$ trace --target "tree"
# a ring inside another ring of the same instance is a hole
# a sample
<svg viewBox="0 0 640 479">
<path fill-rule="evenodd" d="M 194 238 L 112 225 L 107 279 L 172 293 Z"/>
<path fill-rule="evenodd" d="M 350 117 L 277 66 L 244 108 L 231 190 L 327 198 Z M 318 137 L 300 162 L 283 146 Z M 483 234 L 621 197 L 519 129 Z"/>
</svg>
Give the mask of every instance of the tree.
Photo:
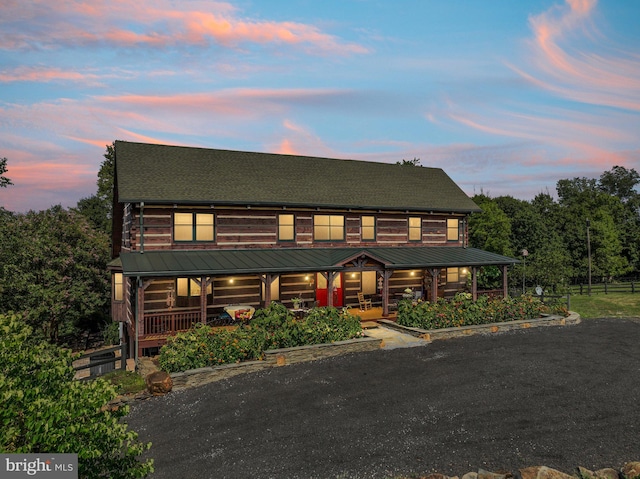
<svg viewBox="0 0 640 479">
<path fill-rule="evenodd" d="M 403 159 L 400 163 L 400 161 L 396 162 L 397 165 L 404 166 L 408 166 L 419 167 L 423 165 L 419 164 L 422 162 L 419 158 L 415 158 L 412 160 L 407 160 Z"/>
<path fill-rule="evenodd" d="M 510 220 L 493 199 L 483 194 L 473 197 L 474 202 L 482 209 L 482 213 L 473 213 L 469 220 L 469 243 L 473 247 L 507 256 L 512 256 L 511 235 L 511 224 Z M 487 266 L 480 269 L 478 276 L 478 286 L 482 289 L 494 289 L 502 286 L 502 271 L 497 266 Z"/>
<path fill-rule="evenodd" d="M 613 218 L 620 233 L 620 240 L 622 244 L 622 254 L 628 261 L 632 269 L 636 271 L 640 270 L 640 194 L 637 190 L 640 180 L 640 174 L 634 169 L 629 170 L 620 166 L 615 166 L 609 171 L 604 173 L 600 176 L 599 185 L 602 191 L 619 199 L 623 206 L 623 210 Z"/>
<path fill-rule="evenodd" d="M 624 166 L 615 166 L 609 171 L 605 172 L 600 176 L 599 183 L 600 189 L 607 194 L 618 197 L 624 203 L 635 200 L 640 196 L 636 189 L 640 181 L 640 174 L 634 169 L 627 170 Z"/>
<path fill-rule="evenodd" d="M 101 379 L 88 382 L 75 381 L 71 352 L 45 342 L 34 340 L 31 328 L 16 314 L 0 315 L 0 390 L 2 394 L 2 407 L 0 411 L 0 452 L 21 454 L 50 452 L 78 454 L 79 478 L 142 478 L 153 472 L 153 460 L 140 461 L 138 457 L 152 445 L 138 442 L 138 437 L 122 420 L 128 413 L 128 406 L 113 409 L 107 405 L 116 395 L 113 386 Z"/>
<path fill-rule="evenodd" d="M 503 255 L 509 256 L 513 254 L 511 242 L 511 222 L 509 218 L 500 208 L 494 200 L 490 199 L 483 199 L 479 202 L 478 198 L 474 197 L 474 201 L 482 209 L 482 213 L 475 213 L 471 215 L 469 222 L 469 241 L 471 246 L 491 252 Z"/>
<path fill-rule="evenodd" d="M 82 198 L 78 203 L 76 207 L 79 212 L 88 218 L 92 225 L 97 229 L 105 233 L 110 237 L 112 228 L 113 193 L 115 166 L 115 143 L 106 146 L 106 151 L 103 157 L 105 158 L 101 165 L 98 175 L 97 183 L 98 189 L 96 194 L 86 198 Z"/>
<path fill-rule="evenodd" d="M 592 255 L 592 275 L 606 279 L 624 274 L 630 270 L 629 261 L 623 254 L 622 243 L 622 230 L 616 223 L 616 218 L 624 217 L 624 208 L 620 198 L 611 195 L 603 190 L 595 179 L 575 178 L 571 180 L 560 180 L 557 187 L 561 215 L 559 219 L 561 233 L 567 249 L 572 257 L 572 265 L 577 276 L 583 278 L 587 278 L 588 262 L 586 227 L 590 219 L 590 235 Z"/>
<path fill-rule="evenodd" d="M 1 175 L 7 172 L 7 158 L 0 158 L 0 187 L 6 187 L 13 184 L 10 180 L 10 179 L 6 177 Z"/>
<path fill-rule="evenodd" d="M 3 263 L 0 273 L 0 313 L 11 311 L 22 312 L 29 325 L 37 332 L 52 341 L 57 341 L 59 335 L 73 334 L 87 321 L 95 323 L 104 321 L 108 308 L 110 284 L 106 267 L 110 252 L 106 236 L 92 229 L 85 217 L 72 210 L 66 210 L 58 205 L 48 210 L 23 214 L 6 215 L 0 226 L 0 245 L 3 251 L 0 255 Z"/>
</svg>

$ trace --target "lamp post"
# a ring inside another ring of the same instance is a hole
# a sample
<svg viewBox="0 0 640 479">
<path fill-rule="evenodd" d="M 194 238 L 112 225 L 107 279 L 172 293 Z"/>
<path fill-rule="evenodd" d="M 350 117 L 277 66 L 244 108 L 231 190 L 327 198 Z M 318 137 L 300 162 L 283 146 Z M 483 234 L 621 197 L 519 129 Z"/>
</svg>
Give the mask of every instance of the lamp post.
<svg viewBox="0 0 640 479">
<path fill-rule="evenodd" d="M 525 293 L 525 280 L 526 262 L 526 258 L 529 254 L 527 249 L 522 249 L 521 253 L 523 257 L 523 272 L 522 291 L 523 296 Z"/>
<path fill-rule="evenodd" d="M 591 296 L 591 258 L 590 235 L 590 221 L 588 218 L 586 221 L 587 242 L 588 262 L 588 296 Z"/>
</svg>

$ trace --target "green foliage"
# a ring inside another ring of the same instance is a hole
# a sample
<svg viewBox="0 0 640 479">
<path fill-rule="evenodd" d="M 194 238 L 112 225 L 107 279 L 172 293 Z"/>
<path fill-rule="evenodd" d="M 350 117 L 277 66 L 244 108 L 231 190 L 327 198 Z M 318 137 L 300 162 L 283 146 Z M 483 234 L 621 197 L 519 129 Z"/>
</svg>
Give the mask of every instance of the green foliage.
<svg viewBox="0 0 640 479">
<path fill-rule="evenodd" d="M 529 319 L 539 317 L 542 313 L 567 314 L 566 308 L 558 307 L 550 308 L 537 299 L 527 296 L 516 298 L 492 299 L 487 296 L 480 296 L 477 301 L 472 301 L 470 293 L 458 293 L 452 301 L 439 298 L 436 303 L 426 302 L 415 303 L 410 300 L 399 301 L 397 321 L 400 325 L 425 329 L 437 329 Z"/>
<path fill-rule="evenodd" d="M 418 158 L 413 157 L 415 158 L 413 160 L 409 160 L 403 159 L 400 163 L 400 161 L 396 162 L 396 164 L 402 166 L 417 167 L 421 167 L 421 160 Z"/>
<path fill-rule="evenodd" d="M 118 369 L 100 377 L 114 386 L 117 394 L 131 394 L 140 392 L 146 390 L 146 384 L 144 378 L 135 372 Z"/>
<path fill-rule="evenodd" d="M 115 345 L 119 344 L 120 340 L 119 323 L 111 321 L 107 321 L 109 322 L 104 323 L 101 329 L 103 341 L 105 345 Z"/>
<path fill-rule="evenodd" d="M 509 256 L 512 254 L 511 241 L 511 222 L 509 218 L 494 201 L 488 200 L 480 203 L 479 205 L 482 209 L 482 213 L 476 213 L 472 215 L 469 221 L 469 241 L 472 246 L 478 248 L 495 253 Z"/>
<path fill-rule="evenodd" d="M 590 220 L 591 264 L 593 281 L 607 280 L 640 271 L 640 194 L 638 190 L 640 175 L 633 169 L 616 166 L 596 179 L 583 178 L 563 179 L 557 182 L 557 201 L 548 193 L 540 193 L 531 201 L 518 200 L 508 196 L 495 198 L 480 193 L 473 198 L 483 211 L 472 215 L 469 221 L 469 241 L 471 246 L 522 259 L 520 252 L 525 248 L 529 254 L 525 264 L 514 265 L 510 274 L 510 286 L 520 289 L 524 272 L 527 289 L 537 285 L 554 291 L 566 289 L 569 284 L 579 281 L 585 282 L 588 274 L 587 220 Z M 499 279 L 491 270 L 481 271 L 478 279 L 480 288 L 495 288 Z"/>
<path fill-rule="evenodd" d="M 77 211 L 84 215 L 96 229 L 103 232 L 109 236 L 111 235 L 112 227 L 113 193 L 115 165 L 115 144 L 106 145 L 105 158 L 101 165 L 98 175 L 97 184 L 98 188 L 96 194 L 86 198 L 82 198 L 78 203 L 76 207 Z"/>
<path fill-rule="evenodd" d="M 0 187 L 6 187 L 13 184 L 10 180 L 10 179 L 6 177 L 1 175 L 7 171 L 7 158 L 0 158 Z"/>
<path fill-rule="evenodd" d="M 56 205 L 48 210 L 23 214 L 5 215 L 0 225 L 0 312 L 18 311 L 23 313 L 28 323 L 36 333 L 55 342 L 59 336 L 75 333 L 83 322 L 104 319 L 108 310 L 110 284 L 106 268 L 110 255 L 107 236 L 94 230 L 83 216 Z"/>
<path fill-rule="evenodd" d="M 71 352 L 42 341 L 36 342 L 29 327 L 16 314 L 0 315 L 0 395 L 2 403 L 0 410 L 0 450 L 4 453 L 40 453 L 44 452 L 77 453 L 79 460 L 79 476 L 85 478 L 143 478 L 153 471 L 152 460 L 140 461 L 137 457 L 150 448 L 150 444 L 144 444 L 137 441 L 137 436 L 122 420 L 128 412 L 127 406 L 117 409 L 107 407 L 108 402 L 116 396 L 113 386 L 101 379 L 89 382 L 73 381 L 74 371 L 71 365 L 73 357 Z"/>
<path fill-rule="evenodd" d="M 281 304 L 272 303 L 268 308 L 257 310 L 249 326 L 242 326 L 235 329 L 227 329 L 213 328 L 200 324 L 188 331 L 169 338 L 166 345 L 160 349 L 159 365 L 165 371 L 174 372 L 208 366 L 233 363 L 249 360 L 261 359 L 266 350 L 313 344 L 329 343 L 363 336 L 359 318 L 343 310 L 332 308 L 313 308 L 304 319 L 297 319 Z"/>
</svg>

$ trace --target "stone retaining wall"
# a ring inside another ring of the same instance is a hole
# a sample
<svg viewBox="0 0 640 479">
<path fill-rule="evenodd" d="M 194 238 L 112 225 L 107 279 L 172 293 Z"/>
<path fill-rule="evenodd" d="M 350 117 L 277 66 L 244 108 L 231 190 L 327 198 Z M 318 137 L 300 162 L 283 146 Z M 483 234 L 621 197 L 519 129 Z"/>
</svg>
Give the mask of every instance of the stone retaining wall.
<svg viewBox="0 0 640 479">
<path fill-rule="evenodd" d="M 494 323 L 447 328 L 435 330 L 426 330 L 418 328 L 402 326 L 394 322 L 387 320 L 383 320 L 377 321 L 386 327 L 430 341 L 450 338 L 467 336 L 477 334 L 488 334 L 513 330 L 524 329 L 535 327 L 572 325 L 580 323 L 581 319 L 578 313 L 570 312 L 569 316 L 565 317 L 557 316 L 550 316 L 541 318 Z"/>
<path fill-rule="evenodd" d="M 381 339 L 365 337 L 361 338 L 331 343 L 270 350 L 265 352 L 265 359 L 260 361 L 250 361 L 233 364 L 200 368 L 171 374 L 174 390 L 198 386 L 246 373 L 258 371 L 268 368 L 311 361 L 346 354 L 381 349 Z"/>
<path fill-rule="evenodd" d="M 461 479 L 512 479 L 516 478 L 523 479 L 640 479 L 640 462 L 628 462 L 619 469 L 608 468 L 592 471 L 582 467 L 577 467 L 573 474 L 569 474 L 544 466 L 536 466 L 519 469 L 516 473 L 508 472 L 491 472 L 481 469 L 477 472 L 470 472 L 463 475 Z M 437 473 L 430 473 L 430 474 L 419 476 L 419 479 L 458 479 L 458 476 L 448 476 Z"/>
</svg>

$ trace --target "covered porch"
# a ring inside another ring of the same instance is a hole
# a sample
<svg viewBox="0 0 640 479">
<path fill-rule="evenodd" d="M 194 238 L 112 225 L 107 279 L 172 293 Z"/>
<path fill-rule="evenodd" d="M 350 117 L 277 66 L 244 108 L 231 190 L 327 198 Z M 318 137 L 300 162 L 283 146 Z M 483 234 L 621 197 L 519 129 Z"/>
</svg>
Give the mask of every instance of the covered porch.
<svg viewBox="0 0 640 479">
<path fill-rule="evenodd" d="M 501 266 L 503 274 L 502 296 L 507 296 L 507 274 L 509 265 L 517 263 L 514 259 L 470 248 L 446 247 L 406 247 L 402 248 L 312 248 L 298 249 L 187 251 L 157 251 L 142 253 L 123 253 L 120 258 L 124 286 L 130 293 L 122 296 L 120 319 L 128 323 L 129 340 L 137 346 L 130 353 L 141 355 L 144 349 L 162 346 L 168 336 L 188 329 L 198 322 L 221 326 L 234 322 L 235 318 L 224 318 L 223 307 L 234 303 L 256 309 L 277 301 L 292 309 L 295 298 L 303 301 L 305 307 L 320 306 L 349 307 L 366 322 L 395 317 L 395 304 L 410 290 L 414 297 L 429 301 L 439 297 L 449 297 L 460 291 L 469 291 L 475 300 L 480 293 L 477 288 L 477 274 L 480 267 L 487 265 Z M 372 307 L 361 312 L 357 293 L 364 293 L 372 302 Z"/>
</svg>

